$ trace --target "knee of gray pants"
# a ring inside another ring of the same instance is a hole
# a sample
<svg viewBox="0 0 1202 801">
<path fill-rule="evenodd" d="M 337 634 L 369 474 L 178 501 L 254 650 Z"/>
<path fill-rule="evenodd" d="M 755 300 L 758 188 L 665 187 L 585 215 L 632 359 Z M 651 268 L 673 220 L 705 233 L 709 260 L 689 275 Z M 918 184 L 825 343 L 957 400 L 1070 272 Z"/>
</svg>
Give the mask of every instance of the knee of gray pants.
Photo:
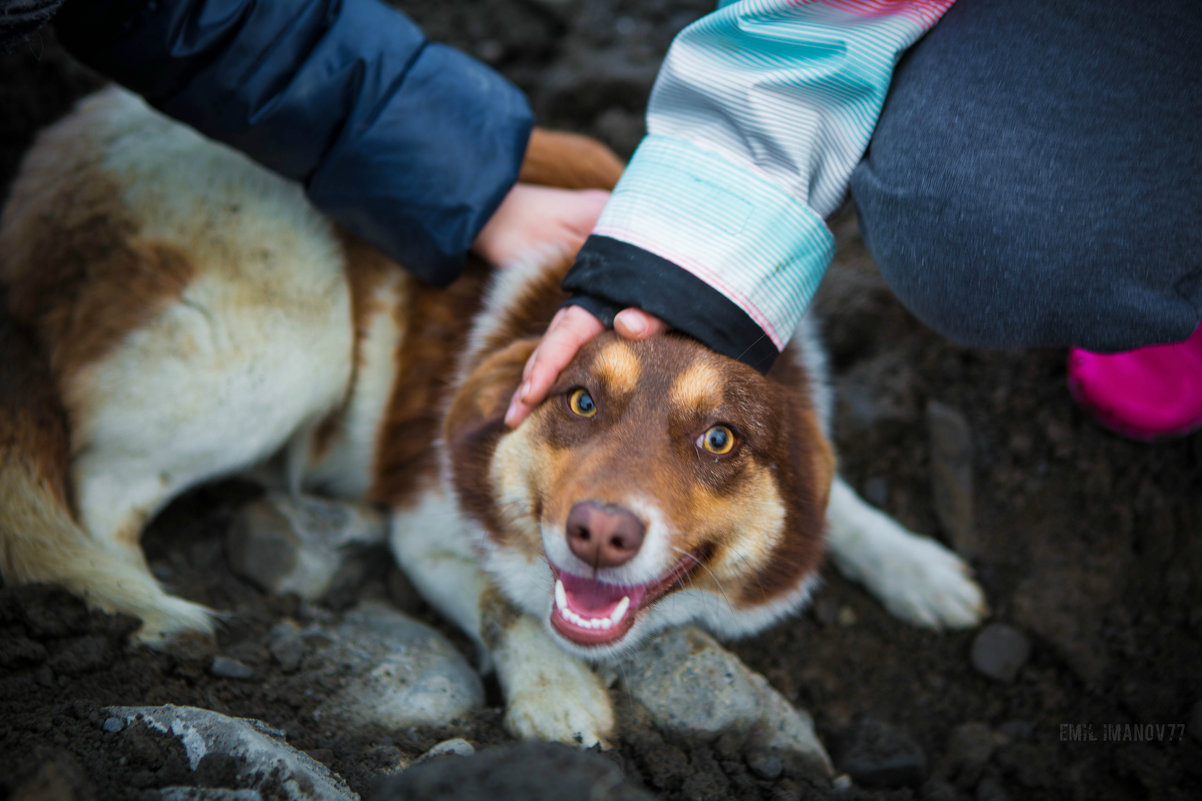
<svg viewBox="0 0 1202 801">
<path fill-rule="evenodd" d="M 960 0 L 901 63 L 866 158 L 853 173 L 852 186 L 864 236 L 885 277 L 900 299 L 924 322 L 949 337 L 973 346 L 1000 347 L 1075 345 L 1110 352 L 1187 338 L 1202 318 L 1202 96 L 1202 5 L 1167 1 L 1156 13 L 1109 0 L 1084 5 L 1066 0 Z"/>
</svg>

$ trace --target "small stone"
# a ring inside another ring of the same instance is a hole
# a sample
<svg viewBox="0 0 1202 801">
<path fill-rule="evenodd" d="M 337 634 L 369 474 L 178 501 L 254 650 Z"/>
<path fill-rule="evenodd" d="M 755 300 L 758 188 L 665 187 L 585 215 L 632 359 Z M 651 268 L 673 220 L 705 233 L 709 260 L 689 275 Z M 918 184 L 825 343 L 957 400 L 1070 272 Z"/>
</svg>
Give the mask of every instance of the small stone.
<svg viewBox="0 0 1202 801">
<path fill-rule="evenodd" d="M 937 779 L 930 779 L 922 786 L 920 794 L 922 801 L 958 801 L 960 796 L 956 789 L 950 784 L 944 781 Z"/>
<path fill-rule="evenodd" d="M 810 608 L 814 617 L 819 624 L 825 627 L 835 625 L 837 621 L 839 608 L 837 603 L 827 597 L 819 597 Z"/>
<path fill-rule="evenodd" d="M 848 606 L 842 606 L 838 611 L 836 618 L 838 625 L 845 627 L 849 627 L 855 625 L 857 621 L 857 617 L 853 609 Z"/>
<path fill-rule="evenodd" d="M 846 743 L 839 766 L 860 785 L 877 788 L 910 787 L 920 787 L 926 772 L 926 762 L 924 752 L 904 729 L 881 721 L 866 719 L 854 724 Z"/>
<path fill-rule="evenodd" d="M 831 783 L 832 790 L 838 793 L 844 793 L 850 791 L 854 786 L 852 778 L 847 773 L 842 773 L 835 777 Z"/>
<path fill-rule="evenodd" d="M 774 750 L 762 749 L 757 749 L 748 753 L 745 757 L 748 767 L 757 777 L 767 780 L 775 780 L 782 774 L 784 767 L 780 754 Z"/>
<path fill-rule="evenodd" d="M 274 626 L 269 635 L 268 651 L 284 673 L 292 673 L 298 670 L 308 650 L 300 629 L 296 624 L 289 621 Z"/>
<path fill-rule="evenodd" d="M 998 728 L 998 734 L 1002 743 L 1014 743 L 1023 742 L 1029 740 L 1036 730 L 1035 724 L 1031 721 L 1014 719 L 1003 722 Z"/>
<path fill-rule="evenodd" d="M 1008 796 L 998 781 L 990 777 L 986 777 L 977 785 L 975 797 L 976 801 L 1008 801 Z"/>
<path fill-rule="evenodd" d="M 125 728 L 125 724 L 122 719 L 114 717 L 109 717 L 103 722 L 102 727 L 105 732 L 110 733 L 119 733 Z"/>
<path fill-rule="evenodd" d="M 214 677 L 238 680 L 249 680 L 255 677 L 255 672 L 253 668 L 233 658 L 222 655 L 213 656 L 207 671 Z"/>
<path fill-rule="evenodd" d="M 945 751 L 944 773 L 959 789 L 967 789 L 976 786 L 993 754 L 995 743 L 994 735 L 988 725 L 977 721 L 958 725 L 949 736 Z"/>
<path fill-rule="evenodd" d="M 430 759 L 446 756 L 456 756 L 461 757 L 473 755 L 476 750 L 472 744 L 463 738 L 451 738 L 437 744 L 422 754 L 414 764 L 418 764 Z"/>
<path fill-rule="evenodd" d="M 1198 701 L 1193 705 L 1187 727 L 1188 733 L 1197 741 L 1202 743 L 1202 701 Z"/>
<path fill-rule="evenodd" d="M 979 555 L 980 549 L 975 527 L 972 432 L 967 421 L 960 412 L 933 399 L 927 405 L 926 411 L 928 434 L 931 445 L 931 487 L 937 519 L 957 552 L 969 558 Z"/>
<path fill-rule="evenodd" d="M 269 493 L 262 498 L 246 505 L 240 510 L 226 537 L 226 549 L 234 571 L 272 594 L 294 593 L 304 599 L 315 600 L 362 574 L 364 567 L 354 560 L 369 546 L 382 545 L 387 538 L 387 521 L 381 513 L 368 507 L 308 497 L 295 497 L 282 493 Z"/>
<path fill-rule="evenodd" d="M 1003 683 L 1012 683 L 1029 658 L 1031 651 L 1031 642 L 1025 633 L 1015 627 L 1002 623 L 992 623 L 981 630 L 974 639 L 970 657 L 972 666 L 984 676 Z"/>
<path fill-rule="evenodd" d="M 328 631 L 329 642 L 309 657 L 319 668 L 344 677 L 344 684 L 314 713 L 320 718 L 330 718 L 355 725 L 374 724 L 391 728 L 425 725 L 441 726 L 484 704 L 484 690 L 478 674 L 448 640 L 432 628 L 411 619 L 382 602 L 366 602 L 344 616 L 340 624 Z"/>
</svg>

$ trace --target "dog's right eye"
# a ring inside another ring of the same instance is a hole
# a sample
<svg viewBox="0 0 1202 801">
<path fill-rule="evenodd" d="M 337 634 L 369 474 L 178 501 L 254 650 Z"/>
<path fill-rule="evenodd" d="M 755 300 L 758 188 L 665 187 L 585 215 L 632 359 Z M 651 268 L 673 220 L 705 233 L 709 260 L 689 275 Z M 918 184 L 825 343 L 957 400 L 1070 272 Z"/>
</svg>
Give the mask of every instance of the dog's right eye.
<svg viewBox="0 0 1202 801">
<path fill-rule="evenodd" d="M 568 398 L 568 404 L 571 411 L 578 416 L 589 418 L 593 417 L 597 411 L 596 404 L 586 389 L 582 388 L 576 388 L 569 393 Z"/>
</svg>

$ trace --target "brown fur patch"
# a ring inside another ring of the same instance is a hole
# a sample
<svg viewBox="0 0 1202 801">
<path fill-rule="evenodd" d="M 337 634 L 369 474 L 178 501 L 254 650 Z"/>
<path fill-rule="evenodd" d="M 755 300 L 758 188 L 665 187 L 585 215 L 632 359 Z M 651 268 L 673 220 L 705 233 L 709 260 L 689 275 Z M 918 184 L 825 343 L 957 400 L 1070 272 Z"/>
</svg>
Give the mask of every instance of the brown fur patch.
<svg viewBox="0 0 1202 801">
<path fill-rule="evenodd" d="M 39 200 L 54 210 L 50 213 L 39 203 L 40 213 L 12 214 L 0 240 L 0 249 L 19 241 L 11 248 L 4 275 L 10 289 L 9 308 L 16 319 L 35 328 L 46 350 L 51 368 L 60 382 L 69 381 L 78 371 L 102 358 L 132 331 L 140 327 L 180 297 L 193 278 L 194 268 L 187 256 L 170 244 L 137 238 L 134 226 L 114 203 L 117 187 L 99 179 L 85 184 L 86 190 Z"/>
<path fill-rule="evenodd" d="M 824 435 L 812 399 L 809 376 L 792 353 L 786 353 L 779 358 L 768 376 L 780 389 L 778 404 L 787 415 L 781 423 L 791 431 L 774 458 L 778 468 L 776 479 L 785 502 L 787 535 L 781 540 L 768 563 L 746 584 L 736 600 L 738 605 L 755 605 L 795 589 L 801 578 L 815 571 L 821 556 L 827 505 L 836 467 L 833 448 Z"/>
<path fill-rule="evenodd" d="M 437 465 L 432 445 L 438 434 L 447 391 L 468 332 L 468 322 L 479 309 L 487 269 L 480 262 L 472 261 L 462 275 L 451 286 L 439 289 L 429 286 L 406 274 L 405 302 L 399 311 L 397 322 L 403 333 L 396 357 L 396 377 L 384 421 L 379 428 L 374 469 L 375 479 L 366 499 L 401 509 L 413 500 L 416 492 L 437 476 Z"/>
<path fill-rule="evenodd" d="M 695 410 L 718 407 L 722 400 L 722 376 L 716 368 L 704 362 L 698 362 L 688 366 L 673 382 L 669 395 L 669 401 L 683 411 Z"/>
<path fill-rule="evenodd" d="M 483 360 L 468 376 L 455 396 L 444 419 L 443 436 L 452 458 L 452 478 L 460 501 L 467 511 L 489 531 L 499 536 L 504 536 L 490 473 L 491 461 L 499 438 L 507 431 L 503 418 L 509 399 L 520 381 L 523 366 L 537 344 L 537 338 L 527 338 L 512 343 Z"/>
<path fill-rule="evenodd" d="M 8 460 L 22 460 L 41 485 L 61 505 L 69 508 L 72 504 L 69 476 L 69 454 L 66 416 L 53 381 L 31 331 L 7 319 L 0 312 L 0 467 Z"/>
<path fill-rule="evenodd" d="M 613 341 L 606 345 L 597 357 L 594 367 L 597 377 L 606 385 L 610 392 L 623 395 L 632 393 L 638 384 L 641 372 L 639 359 L 628 345 L 620 341 Z"/>
<path fill-rule="evenodd" d="M 578 134 L 535 128 L 531 135 L 519 176 L 521 182 L 568 189 L 612 189 L 623 171 L 622 161 L 607 147 L 596 140 Z"/>
<path fill-rule="evenodd" d="M 79 132 L 93 124 L 90 109 L 43 133 L 22 167 L 6 208 L 0 236 L 0 280 L 9 285 L 9 309 L 17 320 L 31 327 L 39 337 L 56 378 L 60 383 L 105 355 L 131 331 L 139 327 L 180 296 L 193 277 L 193 267 L 186 256 L 168 244 L 138 237 L 137 226 L 121 205 L 122 188 L 102 166 L 102 157 Z"/>
</svg>

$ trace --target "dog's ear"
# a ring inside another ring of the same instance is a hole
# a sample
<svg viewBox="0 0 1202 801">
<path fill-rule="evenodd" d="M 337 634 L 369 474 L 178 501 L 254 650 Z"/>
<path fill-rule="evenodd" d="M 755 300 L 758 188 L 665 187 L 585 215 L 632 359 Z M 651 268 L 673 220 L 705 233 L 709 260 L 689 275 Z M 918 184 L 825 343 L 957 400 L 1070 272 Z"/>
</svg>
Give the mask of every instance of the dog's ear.
<svg viewBox="0 0 1202 801">
<path fill-rule="evenodd" d="M 613 151 L 597 140 L 578 134 L 535 128 L 531 135 L 519 176 L 521 182 L 566 189 L 612 189 L 623 171 L 623 163 Z"/>
<path fill-rule="evenodd" d="M 793 412 L 796 434 L 792 437 L 791 448 L 795 474 L 812 488 L 814 506 L 820 524 L 824 522 L 831 489 L 836 473 L 836 459 L 833 446 L 825 434 L 817 413 L 812 404 L 798 404 Z"/>
<path fill-rule="evenodd" d="M 450 460 L 451 478 L 460 502 L 464 508 L 491 530 L 499 530 L 494 515 L 494 499 L 491 493 L 489 476 L 492 454 L 497 442 L 507 431 L 504 418 L 510 399 L 520 382 L 524 365 L 540 340 L 536 336 L 518 340 L 492 354 L 474 367 L 456 391 L 444 421 L 443 438 Z"/>
<path fill-rule="evenodd" d="M 520 383 L 524 366 L 540 340 L 535 336 L 515 341 L 498 350 L 474 366 L 455 393 L 444 421 L 443 440 L 451 445 L 483 427 L 504 426 L 503 418 L 511 398 Z"/>
</svg>

